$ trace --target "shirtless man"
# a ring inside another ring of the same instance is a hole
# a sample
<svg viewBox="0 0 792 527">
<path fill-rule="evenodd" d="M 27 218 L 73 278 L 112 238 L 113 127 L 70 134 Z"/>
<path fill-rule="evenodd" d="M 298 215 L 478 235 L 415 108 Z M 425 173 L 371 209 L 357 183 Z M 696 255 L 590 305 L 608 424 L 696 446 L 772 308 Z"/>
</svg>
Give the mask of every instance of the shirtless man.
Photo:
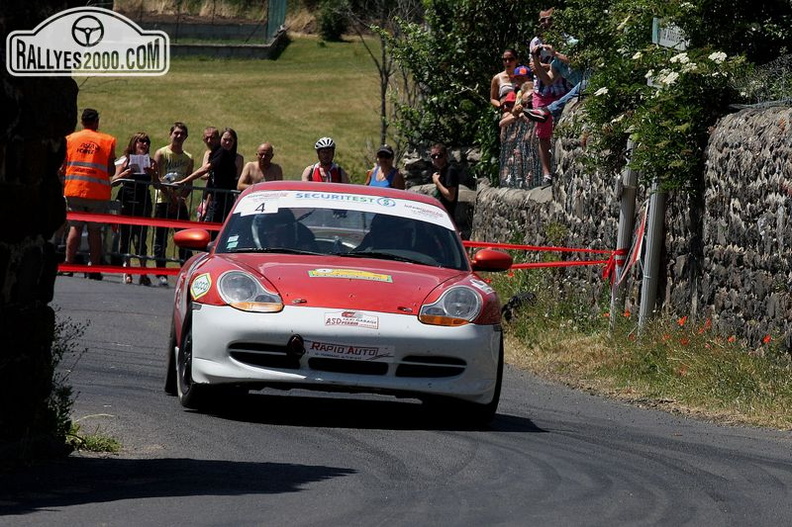
<svg viewBox="0 0 792 527">
<path fill-rule="evenodd" d="M 241 191 L 251 185 L 264 181 L 270 181 L 283 180 L 282 168 L 277 164 L 271 162 L 274 155 L 274 151 L 273 147 L 270 143 L 266 142 L 258 146 L 256 154 L 258 160 L 246 163 L 237 184 L 237 189 Z"/>
</svg>

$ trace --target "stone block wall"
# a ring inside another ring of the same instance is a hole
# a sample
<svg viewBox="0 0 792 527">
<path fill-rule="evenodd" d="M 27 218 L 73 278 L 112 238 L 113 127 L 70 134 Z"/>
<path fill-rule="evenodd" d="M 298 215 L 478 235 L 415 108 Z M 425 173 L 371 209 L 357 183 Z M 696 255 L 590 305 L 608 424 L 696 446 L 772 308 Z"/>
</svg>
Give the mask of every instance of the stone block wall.
<svg viewBox="0 0 792 527">
<path fill-rule="evenodd" d="M 792 239 L 789 215 L 792 208 L 792 145 L 790 141 L 792 108 L 746 109 L 724 117 L 713 130 L 708 148 L 706 169 L 699 184 L 702 189 L 700 198 L 682 193 L 669 193 L 665 221 L 666 234 L 658 299 L 667 314 L 710 320 L 719 333 L 745 339 L 749 346 L 758 346 L 768 334 L 787 351 L 792 350 Z M 554 142 L 558 176 L 551 188 L 527 190 L 499 189 L 480 184 L 476 196 L 470 239 L 477 240 L 611 250 L 615 249 L 620 207 L 616 191 L 617 174 L 606 175 L 587 172 L 581 161 L 587 153 L 575 137 L 560 137 Z M 593 311 L 606 311 L 610 285 L 602 279 L 602 266 L 564 267 L 564 281 L 574 291 L 589 298 Z M 637 313 L 641 277 L 639 267 L 627 275 L 627 309 Z M 560 253 L 561 259 L 601 259 L 601 256 Z M 639 187 L 636 210 L 647 197 L 647 189 Z M 528 260 L 540 260 L 542 253 L 527 253 Z"/>
</svg>

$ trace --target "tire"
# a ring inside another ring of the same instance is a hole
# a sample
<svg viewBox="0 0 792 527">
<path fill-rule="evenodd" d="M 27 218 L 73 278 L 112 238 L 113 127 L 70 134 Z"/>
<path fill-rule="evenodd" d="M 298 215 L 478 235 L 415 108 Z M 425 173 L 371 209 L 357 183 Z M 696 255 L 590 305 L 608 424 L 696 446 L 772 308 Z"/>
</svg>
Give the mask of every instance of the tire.
<svg viewBox="0 0 792 527">
<path fill-rule="evenodd" d="M 207 403 L 208 398 L 209 386 L 194 383 L 192 377 L 191 371 L 192 367 L 192 332 L 191 325 L 187 325 L 178 352 L 175 357 L 176 365 L 176 381 L 177 393 L 180 404 L 186 408 L 195 409 L 199 409 Z"/>
<path fill-rule="evenodd" d="M 442 420 L 449 420 L 455 424 L 477 428 L 486 427 L 495 417 L 500 398 L 503 377 L 504 355 L 503 340 L 501 339 L 497 366 L 496 383 L 492 399 L 489 403 L 481 404 L 445 397 L 430 398 L 425 401 L 431 412 Z"/>
<path fill-rule="evenodd" d="M 178 394 L 176 385 L 177 375 L 175 364 L 175 355 L 176 343 L 175 330 L 172 324 L 167 346 L 166 367 L 164 390 L 168 395 L 174 396 Z"/>
</svg>

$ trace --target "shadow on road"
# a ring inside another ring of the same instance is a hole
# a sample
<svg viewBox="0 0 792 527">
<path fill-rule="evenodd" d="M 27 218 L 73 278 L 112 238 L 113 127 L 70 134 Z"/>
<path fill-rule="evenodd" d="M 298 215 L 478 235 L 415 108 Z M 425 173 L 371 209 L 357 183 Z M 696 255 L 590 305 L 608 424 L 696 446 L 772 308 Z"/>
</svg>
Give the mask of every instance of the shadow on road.
<svg viewBox="0 0 792 527">
<path fill-rule="evenodd" d="M 5 474 L 0 482 L 0 516 L 25 514 L 44 509 L 50 509 L 82 504 L 144 498 L 214 495 L 227 496 L 250 494 L 269 494 L 295 492 L 310 483 L 353 474 L 354 470 L 332 467 L 274 463 L 262 463 L 176 459 L 143 459 L 95 458 L 73 456 L 63 460 L 21 470 L 15 473 Z"/>
<path fill-rule="evenodd" d="M 236 421 L 285 426 L 293 426 L 360 429 L 471 431 L 475 430 L 538 433 L 545 433 L 529 419 L 517 416 L 498 414 L 490 425 L 483 428 L 465 424 L 463 415 L 433 411 L 417 400 L 394 400 L 390 398 L 374 399 L 358 399 L 328 396 L 321 397 L 265 392 L 252 392 L 234 399 L 232 403 L 226 402 L 204 412 L 210 415 Z"/>
</svg>

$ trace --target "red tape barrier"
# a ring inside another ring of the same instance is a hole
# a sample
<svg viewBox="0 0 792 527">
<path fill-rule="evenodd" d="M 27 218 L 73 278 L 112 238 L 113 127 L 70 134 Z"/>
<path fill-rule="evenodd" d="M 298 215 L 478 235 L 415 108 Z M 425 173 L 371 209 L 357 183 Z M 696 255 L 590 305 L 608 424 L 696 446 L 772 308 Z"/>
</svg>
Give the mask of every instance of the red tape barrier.
<svg viewBox="0 0 792 527">
<path fill-rule="evenodd" d="M 597 254 L 608 254 L 609 258 L 605 260 L 586 260 L 523 263 L 513 264 L 511 268 L 516 269 L 559 267 L 593 265 L 605 265 L 603 272 L 603 278 L 613 281 L 615 268 L 626 258 L 628 249 L 619 249 L 614 251 L 582 248 L 575 248 L 510 244 L 506 243 L 463 241 L 463 246 L 471 248 L 490 248 L 533 251 L 582 253 Z"/>
<path fill-rule="evenodd" d="M 222 228 L 222 223 L 208 222 L 199 222 L 188 220 L 179 220 L 132 216 L 108 214 L 73 212 L 67 212 L 67 220 L 75 221 L 94 222 L 112 224 L 123 224 L 147 226 L 160 227 L 169 227 L 181 229 L 188 228 L 200 228 L 211 231 L 218 231 Z"/>
<path fill-rule="evenodd" d="M 615 251 L 581 248 L 523 245 L 493 242 L 462 241 L 464 246 L 470 248 L 488 248 L 548 252 L 562 252 L 600 254 L 609 254 L 608 260 L 588 260 L 520 263 L 512 265 L 511 269 L 520 269 L 596 265 L 605 264 L 603 278 L 613 281 L 615 268 L 627 257 L 628 249 L 619 249 Z M 67 220 L 116 224 L 124 224 L 182 229 L 187 228 L 201 228 L 212 231 L 220 231 L 222 223 L 202 222 L 107 214 L 67 212 Z M 151 267 L 93 266 L 61 263 L 58 267 L 59 272 L 93 272 L 138 274 L 175 275 L 179 273 L 179 268 Z"/>
<path fill-rule="evenodd" d="M 187 220 L 177 220 L 109 214 L 74 212 L 67 212 L 67 220 L 98 223 L 135 225 L 157 227 L 165 227 L 177 229 L 194 228 L 200 228 L 211 231 L 220 231 L 222 223 L 208 222 L 199 222 Z M 144 267 L 100 265 L 86 265 L 61 263 L 58 267 L 58 272 L 63 273 L 81 272 L 86 273 L 144 274 L 165 275 L 178 275 L 180 268 L 170 267 Z"/>
</svg>

